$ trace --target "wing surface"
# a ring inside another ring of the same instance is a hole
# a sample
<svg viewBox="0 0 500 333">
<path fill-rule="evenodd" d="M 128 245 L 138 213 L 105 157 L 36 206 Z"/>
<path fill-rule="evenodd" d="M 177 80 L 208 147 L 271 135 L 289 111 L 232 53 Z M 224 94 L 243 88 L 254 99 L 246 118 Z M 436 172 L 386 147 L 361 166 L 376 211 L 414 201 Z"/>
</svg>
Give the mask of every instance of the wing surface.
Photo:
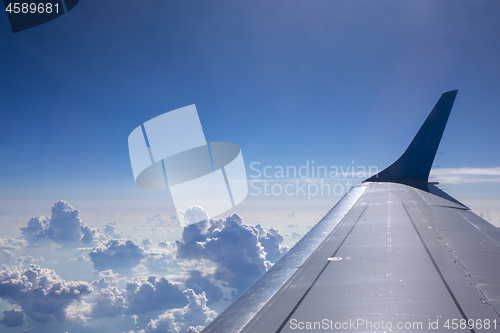
<svg viewBox="0 0 500 333">
<path fill-rule="evenodd" d="M 430 332 L 490 332 L 500 330 L 500 230 L 473 213 L 465 206 L 428 182 L 428 174 L 456 94 L 455 90 L 444 94 L 400 160 L 379 174 L 352 188 L 312 230 L 306 235 L 276 264 L 230 306 L 205 328 L 202 332 L 246 332 L 271 333 L 305 331 L 310 332 Z M 405 169 L 414 167 L 415 156 L 420 154 L 427 162 L 420 165 L 423 170 L 405 173 Z M 424 143 L 423 137 L 436 130 L 440 132 Z M 390 171 L 396 164 L 396 172 Z"/>
</svg>

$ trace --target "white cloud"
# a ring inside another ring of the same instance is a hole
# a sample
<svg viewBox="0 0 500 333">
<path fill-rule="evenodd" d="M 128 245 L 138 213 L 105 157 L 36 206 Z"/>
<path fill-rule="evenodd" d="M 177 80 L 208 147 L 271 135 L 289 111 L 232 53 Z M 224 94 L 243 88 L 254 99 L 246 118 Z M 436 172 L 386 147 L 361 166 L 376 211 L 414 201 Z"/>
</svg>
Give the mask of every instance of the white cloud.
<svg viewBox="0 0 500 333">
<path fill-rule="evenodd" d="M 27 245 L 27 243 L 25 240 L 21 240 L 10 238 L 0 238 L 0 248 L 2 255 L 8 259 L 15 257 L 15 253 L 19 250 Z"/>
<path fill-rule="evenodd" d="M 147 280 L 137 279 L 135 281 L 127 283 L 125 293 L 128 307 L 130 313 L 145 313 L 151 311 L 169 309 L 185 305 L 186 301 L 185 297 L 176 285 L 172 284 L 165 277 L 151 276 Z"/>
<path fill-rule="evenodd" d="M 100 271 L 110 269 L 122 271 L 127 271 L 139 264 L 141 259 L 145 258 L 144 249 L 138 245 L 132 240 L 125 240 L 120 239 L 116 240 L 110 240 L 106 243 L 97 246 L 92 249 L 89 254 L 90 259 L 93 263 L 95 269 Z"/>
<path fill-rule="evenodd" d="M 269 259 L 276 261 L 287 250 L 279 245 L 284 239 L 275 229 L 266 230 L 260 226 L 254 227 L 243 223 L 241 217 L 234 213 L 225 219 L 209 220 L 189 225 L 183 229 L 183 240 L 177 243 L 177 257 L 187 259 L 207 259 L 217 264 L 213 277 L 226 283 L 228 287 L 236 289 L 236 294 L 240 294 L 268 270 L 272 264 Z"/>
<path fill-rule="evenodd" d="M 104 289 L 100 289 L 97 295 L 95 295 L 91 310 L 91 316 L 95 318 L 110 317 L 115 317 L 121 315 L 125 312 L 126 308 L 126 301 L 124 296 L 122 292 L 115 287 L 109 287 Z"/>
<path fill-rule="evenodd" d="M 199 270 L 189 270 L 188 277 L 185 283 L 186 288 L 192 289 L 195 292 L 199 294 L 205 292 L 208 302 L 208 304 L 213 303 L 220 301 L 223 296 L 223 290 L 212 281 L 211 282 L 210 274 L 204 274 Z"/>
<path fill-rule="evenodd" d="M 141 243 L 144 247 L 148 246 L 148 247 L 152 245 L 151 241 L 149 237 L 145 237 L 147 238 L 142 239 Z"/>
<path fill-rule="evenodd" d="M 187 302 L 186 298 L 176 285 L 169 282 L 165 277 L 151 276 L 146 279 L 138 279 L 128 282 L 124 290 L 119 290 L 114 282 L 112 286 L 106 279 L 112 280 L 116 280 L 116 276 L 111 271 L 107 271 L 107 273 L 102 275 L 101 279 L 92 283 L 93 286 L 100 288 L 99 292 L 95 295 L 91 313 L 94 318 L 109 317 L 115 317 L 126 313 L 131 314 L 143 314 L 152 311 L 166 310 L 184 306 Z"/>
<path fill-rule="evenodd" d="M 50 218 L 45 218 L 41 216 L 31 218 L 26 227 L 22 227 L 21 230 L 23 234 L 28 239 L 32 237 L 44 238 L 48 238 L 60 243 L 81 241 L 85 243 L 90 243 L 96 240 L 96 231 L 90 228 L 78 217 L 79 211 L 75 209 L 65 201 L 62 200 L 55 203 L 51 210 L 52 214 Z"/>
<path fill-rule="evenodd" d="M 75 258 L 70 258 L 66 261 L 70 262 L 75 261 L 86 262 L 91 260 L 87 258 L 82 254 L 79 255 Z"/>
<path fill-rule="evenodd" d="M 103 271 L 100 271 L 99 274 L 100 278 L 99 279 L 92 282 L 92 286 L 97 290 L 104 289 L 112 287 L 117 287 L 119 278 L 118 279 L 119 274 L 115 273 L 111 270 L 107 270 Z"/>
<path fill-rule="evenodd" d="M 105 234 L 111 237 L 116 239 L 121 238 L 123 237 L 122 233 L 117 232 L 116 229 L 116 223 L 109 223 L 104 227 L 103 231 Z"/>
<path fill-rule="evenodd" d="M 217 313 L 206 306 L 207 300 L 205 293 L 198 295 L 191 289 L 186 289 L 183 293 L 188 299 L 189 303 L 184 308 L 169 310 L 159 316 L 159 318 L 151 321 L 148 325 L 148 331 L 156 333 L 185 333 L 189 332 L 191 333 L 200 332 L 202 328 L 212 321 L 216 317 Z"/>
<path fill-rule="evenodd" d="M 209 216 L 207 212 L 202 208 L 198 206 L 191 206 L 193 207 L 188 207 L 185 211 L 181 211 L 180 214 L 185 223 L 188 224 L 196 223 L 200 221 L 205 221 L 209 219 Z"/>
<path fill-rule="evenodd" d="M 27 265 L 41 263 L 45 261 L 44 257 L 42 256 L 38 258 L 35 258 L 29 255 L 25 256 L 22 256 L 15 259 L 14 261 L 16 264 L 16 266 L 23 267 L 26 263 Z"/>
<path fill-rule="evenodd" d="M 2 249 L 15 250 L 19 250 L 27 245 L 27 242 L 24 240 L 9 238 L 0 238 L 0 248 Z"/>
<path fill-rule="evenodd" d="M 437 181 L 444 184 L 478 183 L 495 183 L 500 182 L 500 167 L 484 168 L 444 168 L 432 169 L 430 176 Z"/>
<path fill-rule="evenodd" d="M 90 294 L 92 291 L 91 285 L 86 282 L 78 281 L 65 281 L 52 270 L 48 269 L 43 269 L 36 265 L 30 265 L 29 269 L 25 270 L 17 267 L 8 267 L 4 265 L 0 273 L 0 297 L 8 301 L 12 304 L 19 305 L 26 315 L 33 320 L 39 322 L 63 321 L 66 317 L 66 309 L 72 302 L 80 300 L 82 296 Z"/>
<path fill-rule="evenodd" d="M 149 238 L 144 238 L 141 243 L 124 239 L 106 240 L 106 236 L 85 225 L 78 216 L 79 212 L 63 200 L 53 205 L 51 218 L 33 217 L 22 230 L 27 240 L 0 238 L 0 250 L 11 251 L 14 257 L 16 251 L 24 247 L 37 237 L 46 238 L 55 242 L 47 242 L 49 248 L 67 248 L 67 242 L 79 241 L 98 243 L 79 248 L 82 252 L 60 259 L 67 262 L 82 261 L 92 261 L 99 278 L 90 284 L 86 282 L 66 282 L 56 275 L 54 271 L 42 269 L 35 265 L 30 266 L 37 274 L 50 276 L 53 281 L 43 288 L 56 289 L 56 285 L 67 286 L 82 284 L 73 294 L 49 298 L 57 292 L 46 291 L 47 301 L 28 301 L 27 294 L 8 292 L 4 284 L 0 286 L 0 296 L 21 308 L 26 316 L 25 325 L 32 321 L 44 322 L 65 319 L 91 327 L 100 321 L 113 317 L 117 322 L 135 315 L 136 329 L 141 330 L 154 315 L 154 311 L 166 311 L 163 315 L 149 323 L 148 330 L 159 331 L 168 327 L 175 332 L 199 332 L 216 314 L 207 307 L 207 301 L 214 303 L 229 299 L 229 292 L 234 297 L 242 292 L 265 272 L 287 249 L 281 245 L 284 239 L 277 230 L 244 224 L 241 218 L 235 214 L 223 219 L 211 220 L 189 225 L 183 229 L 183 239 L 179 242 L 160 241 L 156 246 Z M 22 256 L 15 260 L 20 265 L 32 264 L 43 261 L 43 257 Z M 168 270 L 168 279 L 183 281 L 188 290 L 183 291 L 164 276 Z M 146 277 L 152 270 L 162 274 L 129 281 L 131 273 Z M 110 223 L 105 230 L 109 236 L 117 235 L 115 225 Z M 20 268 L 12 268 L 18 275 L 33 274 Z M 14 319 L 19 323 L 19 315 L 10 311 L 7 320 Z M 204 213 L 193 208 L 193 215 L 198 216 Z"/>
<path fill-rule="evenodd" d="M 168 248 L 161 247 L 163 248 L 152 250 L 146 250 L 145 257 L 147 258 L 141 263 L 151 271 L 164 273 L 170 271 L 177 269 L 180 264 L 175 260 L 176 258 L 174 250 L 175 250 L 175 246 Z"/>
<path fill-rule="evenodd" d="M 275 263 L 288 251 L 288 247 L 282 245 L 284 238 L 275 228 L 264 229 L 261 225 L 257 225 L 256 228 L 259 232 L 259 240 L 264 249 L 266 253 L 266 259 L 274 263 Z"/>
</svg>

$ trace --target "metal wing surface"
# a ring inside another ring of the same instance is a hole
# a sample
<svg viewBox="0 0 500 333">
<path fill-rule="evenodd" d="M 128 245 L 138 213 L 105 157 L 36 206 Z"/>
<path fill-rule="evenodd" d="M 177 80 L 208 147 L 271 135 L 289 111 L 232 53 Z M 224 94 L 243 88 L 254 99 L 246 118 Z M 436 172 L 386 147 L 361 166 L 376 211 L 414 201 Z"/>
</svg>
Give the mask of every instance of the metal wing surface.
<svg viewBox="0 0 500 333">
<path fill-rule="evenodd" d="M 315 332 L 492 332 L 500 330 L 500 230 L 473 213 L 465 206 L 427 181 L 429 173 L 457 92 L 444 93 L 404 154 L 388 168 L 351 189 L 313 229 L 307 234 L 273 267 L 202 331 L 205 332 Z"/>
</svg>

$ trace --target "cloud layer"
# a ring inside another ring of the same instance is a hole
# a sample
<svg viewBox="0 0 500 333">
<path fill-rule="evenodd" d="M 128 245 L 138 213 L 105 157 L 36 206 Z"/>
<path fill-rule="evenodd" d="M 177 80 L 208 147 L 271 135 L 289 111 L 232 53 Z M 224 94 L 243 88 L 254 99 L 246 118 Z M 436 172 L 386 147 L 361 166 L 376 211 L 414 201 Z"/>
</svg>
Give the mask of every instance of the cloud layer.
<svg viewBox="0 0 500 333">
<path fill-rule="evenodd" d="M 480 183 L 496 183 L 500 182 L 500 167 L 493 167 L 491 168 L 444 168 L 432 169 L 430 175 L 434 178 L 441 183 L 446 184 Z"/>
<path fill-rule="evenodd" d="M 50 219 L 40 216 L 31 218 L 21 230 L 26 240 L 0 238 L 0 249 L 7 260 L 18 265 L 13 267 L 4 266 L 0 272 L 0 297 L 12 304 L 12 309 L 5 309 L 0 324 L 10 327 L 29 327 L 30 322 L 70 321 L 90 324 L 88 328 L 103 319 L 130 325 L 123 320 L 132 318 L 139 332 L 200 332 L 217 314 L 206 305 L 227 301 L 239 295 L 268 270 L 288 249 L 282 245 L 283 236 L 275 229 L 244 224 L 240 216 L 233 214 L 224 219 L 209 220 L 186 226 L 183 231 L 181 240 L 172 242 L 164 241 L 154 244 L 148 237 L 141 241 L 129 239 L 108 239 L 124 236 L 115 223 L 107 223 L 101 233 L 89 227 L 78 217 L 80 212 L 64 201 L 54 203 Z M 79 256 L 72 252 L 64 262 L 73 265 L 78 261 L 91 261 L 99 278 L 92 282 L 65 281 L 52 270 L 38 267 L 45 262 L 43 256 L 33 257 L 24 252 L 46 246 L 48 250 L 56 248 L 60 255 L 69 250 L 74 251 L 73 245 L 80 242 L 93 245 L 86 247 L 78 247 Z M 207 216 L 200 208 L 194 207 L 184 213 L 188 216 Z M 166 311 L 155 319 L 151 319 L 160 311 Z M 33 242 L 45 238 L 47 242 Z"/>
</svg>

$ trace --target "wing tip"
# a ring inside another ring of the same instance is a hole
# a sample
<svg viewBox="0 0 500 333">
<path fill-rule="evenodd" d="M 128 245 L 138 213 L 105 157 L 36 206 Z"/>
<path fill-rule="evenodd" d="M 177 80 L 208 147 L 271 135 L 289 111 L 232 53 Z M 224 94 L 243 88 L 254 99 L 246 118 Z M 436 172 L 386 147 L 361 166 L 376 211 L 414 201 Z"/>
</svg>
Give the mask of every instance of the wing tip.
<svg viewBox="0 0 500 333">
<path fill-rule="evenodd" d="M 413 181 L 428 183 L 429 174 L 442 136 L 458 91 L 458 89 L 454 89 L 443 93 L 425 121 L 402 156 L 388 167 L 377 174 L 365 180 L 365 182 L 390 182 Z"/>
</svg>

